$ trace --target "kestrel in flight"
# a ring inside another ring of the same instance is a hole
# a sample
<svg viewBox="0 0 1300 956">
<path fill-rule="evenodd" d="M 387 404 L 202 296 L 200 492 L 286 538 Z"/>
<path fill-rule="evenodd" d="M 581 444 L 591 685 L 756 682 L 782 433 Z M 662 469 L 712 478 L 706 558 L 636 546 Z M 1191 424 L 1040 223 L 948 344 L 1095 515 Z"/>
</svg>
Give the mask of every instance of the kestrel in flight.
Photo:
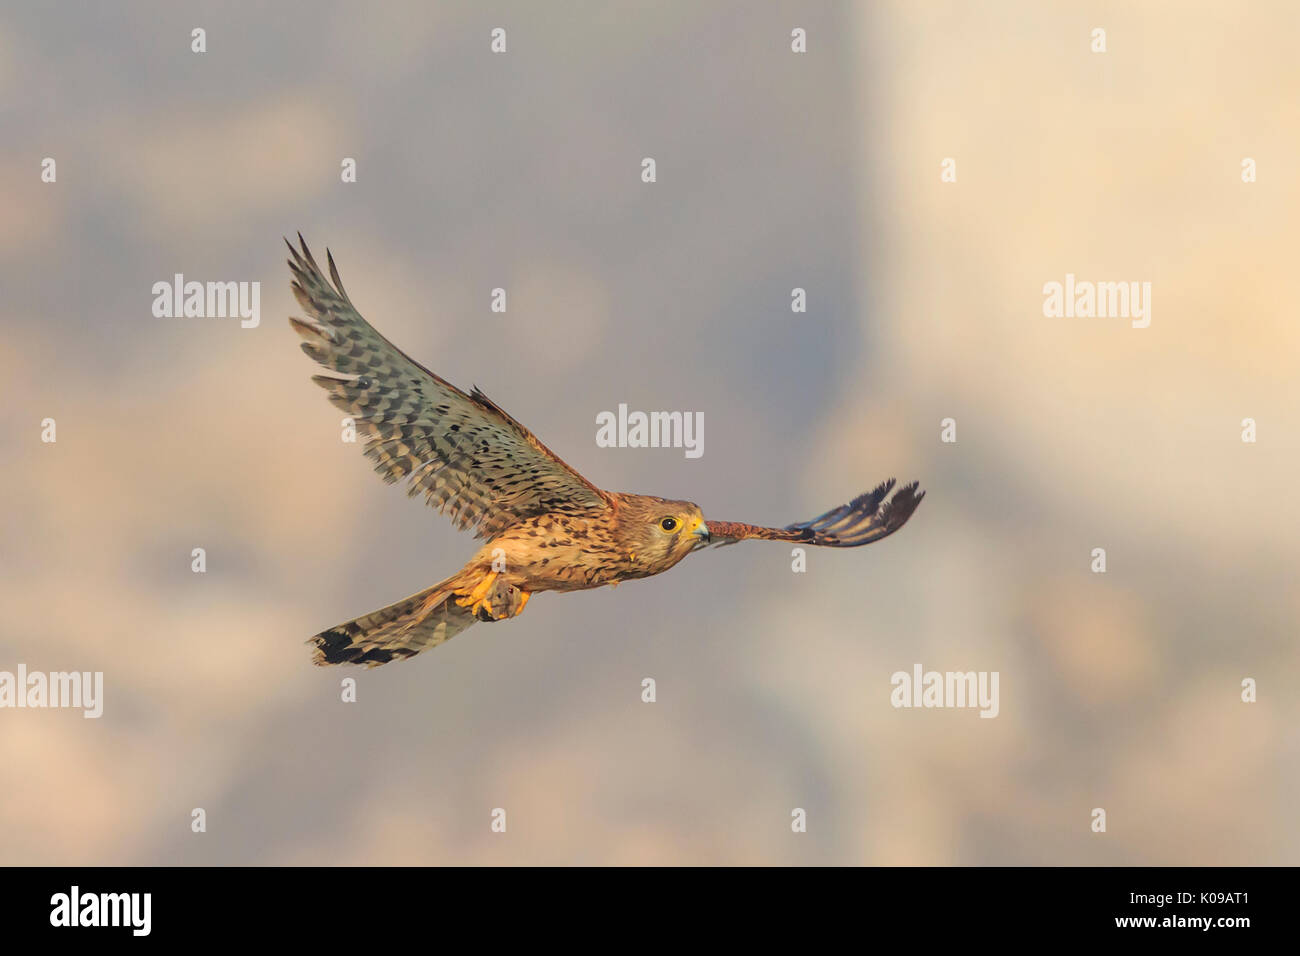
<svg viewBox="0 0 1300 956">
<path fill-rule="evenodd" d="M 913 481 L 888 498 L 894 479 L 815 519 L 778 528 L 705 519 L 697 504 L 646 495 L 602 491 L 571 468 L 523 426 L 476 388 L 467 394 L 413 360 L 384 338 L 353 308 L 327 249 L 331 286 L 299 234 L 300 250 L 290 244 L 293 293 L 313 321 L 288 320 L 302 338 L 301 349 L 322 366 L 348 377 L 313 375 L 335 406 L 349 414 L 365 441 L 364 451 L 387 483 L 406 479 L 410 497 L 419 494 L 462 529 L 473 529 L 487 541 L 459 573 L 396 603 L 311 637 L 316 665 L 351 663 L 375 666 L 437 646 L 478 621 L 495 621 L 519 615 L 534 592 L 588 589 L 660 574 L 700 547 L 757 538 L 828 547 L 856 547 L 882 539 L 904 526 L 924 495 Z"/>
</svg>

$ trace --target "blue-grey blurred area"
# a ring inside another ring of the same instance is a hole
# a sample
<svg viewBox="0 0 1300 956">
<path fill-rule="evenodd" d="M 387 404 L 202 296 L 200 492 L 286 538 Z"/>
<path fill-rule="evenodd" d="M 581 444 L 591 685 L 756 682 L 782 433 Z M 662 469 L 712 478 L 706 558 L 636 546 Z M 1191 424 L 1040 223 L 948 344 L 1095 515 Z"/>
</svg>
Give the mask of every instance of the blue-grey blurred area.
<svg viewBox="0 0 1300 956">
<path fill-rule="evenodd" d="M 1293 864 L 1300 860 L 1298 511 L 1292 488 L 1300 457 L 1295 289 L 1300 11 L 1292 4 L 1065 5 L 897 3 L 7 4 L 0 12 L 0 433 L 1 669 L 104 671 L 104 717 L 67 710 L 0 710 L 0 862 L 34 864 Z M 410 661 L 368 670 L 311 668 L 306 638 L 451 575 L 478 543 L 373 474 L 298 350 L 282 238 L 301 231 L 321 258 L 327 245 L 361 314 L 414 358 L 466 389 L 475 383 L 599 486 L 696 500 L 710 517 L 778 525 L 811 517 L 890 477 L 921 479 L 928 497 L 899 534 L 862 550 L 808 549 L 806 573 L 794 573 L 790 546 L 760 541 L 694 555 L 667 575 L 581 595 L 538 595 L 518 620 L 480 627 Z M 892 707 L 890 675 L 919 664 L 938 671 L 998 671 L 1000 713 Z M 1044 317 L 1042 287 L 1065 278 L 1152 282 L 1152 321 Z M 596 415 L 628 407 L 704 413 L 704 451 L 596 447 Z M 154 318 L 152 285 L 185 279 L 261 282 L 261 325 L 220 318 Z"/>
</svg>

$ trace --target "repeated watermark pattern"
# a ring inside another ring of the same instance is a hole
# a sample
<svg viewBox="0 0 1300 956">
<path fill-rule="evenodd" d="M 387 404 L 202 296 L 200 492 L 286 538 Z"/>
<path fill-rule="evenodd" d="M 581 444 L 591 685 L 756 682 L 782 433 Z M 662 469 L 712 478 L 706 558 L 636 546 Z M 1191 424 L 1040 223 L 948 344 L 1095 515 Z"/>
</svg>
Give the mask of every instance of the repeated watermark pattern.
<svg viewBox="0 0 1300 956">
<path fill-rule="evenodd" d="M 37 670 L 29 671 L 25 663 L 19 663 L 15 672 L 0 670 L 0 708 L 31 709 L 82 709 L 86 718 L 100 718 L 103 713 L 103 672 L 58 671 L 48 672 Z"/>
</svg>

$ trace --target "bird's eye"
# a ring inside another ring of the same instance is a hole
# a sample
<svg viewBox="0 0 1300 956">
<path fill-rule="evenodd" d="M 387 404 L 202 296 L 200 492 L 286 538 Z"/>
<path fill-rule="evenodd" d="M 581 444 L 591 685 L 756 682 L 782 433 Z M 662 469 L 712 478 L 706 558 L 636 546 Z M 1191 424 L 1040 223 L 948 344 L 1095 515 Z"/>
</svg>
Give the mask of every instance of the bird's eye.
<svg viewBox="0 0 1300 956">
<path fill-rule="evenodd" d="M 664 517 L 659 523 L 661 528 L 666 532 L 672 532 L 676 528 L 678 523 L 676 518 L 671 517 Z"/>
</svg>

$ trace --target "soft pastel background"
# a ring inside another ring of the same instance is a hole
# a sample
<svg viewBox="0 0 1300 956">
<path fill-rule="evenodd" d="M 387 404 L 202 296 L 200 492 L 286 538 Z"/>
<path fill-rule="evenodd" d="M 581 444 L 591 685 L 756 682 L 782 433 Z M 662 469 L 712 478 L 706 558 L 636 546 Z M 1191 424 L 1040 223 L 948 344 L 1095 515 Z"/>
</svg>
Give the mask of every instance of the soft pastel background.
<svg viewBox="0 0 1300 956">
<path fill-rule="evenodd" d="M 106 714 L 0 710 L 0 863 L 1206 864 L 1300 862 L 1300 608 L 1298 315 L 1300 8 L 1295 3 L 898 3 L 879 4 L 6 4 L 0 14 L 1 668 L 104 670 Z M 921 479 L 930 495 L 902 534 L 860 551 L 809 551 L 807 574 L 792 574 L 788 547 L 756 544 L 701 554 L 666 576 L 588 595 L 540 596 L 517 622 L 480 628 L 412 661 L 368 671 L 311 668 L 306 637 L 421 588 L 458 568 L 475 543 L 376 477 L 340 429 L 283 317 L 295 312 L 280 237 L 298 230 L 335 254 L 352 299 L 389 338 L 460 385 L 478 384 L 599 485 L 693 499 L 714 517 L 778 523 L 809 517 L 890 476 Z M 888 676 L 913 666 L 1001 672 L 1001 715 L 892 709 Z M 618 406 L 704 412 L 705 454 L 595 447 L 595 413 Z M 261 280 L 263 321 L 154 319 L 150 286 L 178 272 L 197 280 Z M 1067 274 L 1153 283 L 1153 321 L 1043 318 L 1041 287 Z M 359 678 L 359 703 L 339 702 L 340 678 Z M 508 314 L 488 311 L 492 287 L 509 289 Z M 358 159 L 359 183 L 339 183 L 342 157 Z M 657 158 L 659 183 L 640 183 L 641 157 Z M 488 51 L 494 26 L 508 29 L 508 55 Z M 509 833 L 490 833 L 491 808 L 508 809 Z M 790 313 L 792 287 L 808 289 L 809 313 Z M 39 182 L 42 157 L 57 158 L 58 184 Z M 1089 572 L 1091 548 L 1108 549 L 1107 574 Z M 809 53 L 790 53 L 791 28 L 807 29 Z M 1259 680 L 1259 703 L 1239 701 L 1242 678 Z M 208 53 L 189 52 L 192 27 L 207 28 Z M 190 573 L 191 548 L 207 548 L 208 573 Z M 790 833 L 791 808 L 808 810 L 808 833 Z M 45 416 L 58 419 L 58 444 L 38 440 Z M 208 833 L 190 833 L 191 808 L 207 809 Z M 1089 831 L 1091 808 L 1108 810 L 1108 833 Z M 1258 420 L 1259 443 L 1241 443 L 1242 418 Z M 1094 26 L 1107 29 L 1108 53 L 1089 52 Z M 958 443 L 939 442 L 944 417 L 957 419 Z M 1259 182 L 1240 182 L 1244 156 L 1257 159 Z M 940 182 L 942 158 L 957 159 L 958 182 Z M 658 703 L 640 702 L 645 676 L 658 680 Z"/>
</svg>

